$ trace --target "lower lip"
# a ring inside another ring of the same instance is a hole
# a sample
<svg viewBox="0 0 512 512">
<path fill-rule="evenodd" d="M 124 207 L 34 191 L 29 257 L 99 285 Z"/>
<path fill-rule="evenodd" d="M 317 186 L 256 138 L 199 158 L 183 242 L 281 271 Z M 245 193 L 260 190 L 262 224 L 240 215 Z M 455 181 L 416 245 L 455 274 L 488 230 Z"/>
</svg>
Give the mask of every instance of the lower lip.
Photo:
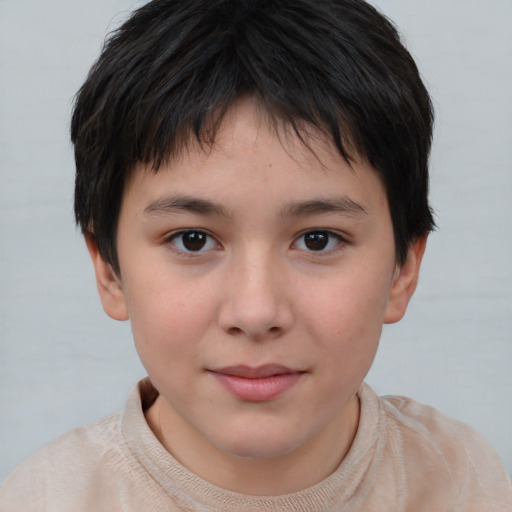
<svg viewBox="0 0 512 512">
<path fill-rule="evenodd" d="M 269 401 L 278 397 L 293 387 L 298 381 L 303 374 L 298 372 L 293 373 L 276 375 L 260 378 L 247 378 L 236 376 L 217 373 L 212 373 L 224 388 L 237 398 L 245 401 L 260 402 Z"/>
</svg>

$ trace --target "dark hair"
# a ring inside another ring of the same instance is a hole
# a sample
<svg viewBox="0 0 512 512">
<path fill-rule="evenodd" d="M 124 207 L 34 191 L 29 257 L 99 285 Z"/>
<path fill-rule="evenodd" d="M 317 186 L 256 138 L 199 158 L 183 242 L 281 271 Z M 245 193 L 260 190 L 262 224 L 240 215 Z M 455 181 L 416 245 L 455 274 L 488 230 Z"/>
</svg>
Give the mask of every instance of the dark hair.
<svg viewBox="0 0 512 512">
<path fill-rule="evenodd" d="M 355 155 L 365 157 L 381 176 L 386 190 L 394 228 L 397 262 L 404 263 L 410 242 L 433 229 L 434 223 L 428 201 L 428 163 L 432 134 L 433 114 L 431 102 L 414 61 L 402 44 L 398 33 L 391 22 L 363 0 L 154 0 L 139 9 L 107 40 L 100 56 L 77 95 L 71 126 L 71 137 L 75 147 L 76 170 L 75 217 L 83 232 L 95 237 L 102 257 L 117 271 L 116 231 L 124 184 L 137 163 L 151 163 L 156 171 L 195 138 L 202 144 L 213 144 L 218 125 L 231 104 L 240 96 L 251 95 L 257 98 L 272 121 L 291 128 L 307 144 L 305 129 L 312 125 L 327 134 L 341 155 L 350 163 Z"/>
</svg>

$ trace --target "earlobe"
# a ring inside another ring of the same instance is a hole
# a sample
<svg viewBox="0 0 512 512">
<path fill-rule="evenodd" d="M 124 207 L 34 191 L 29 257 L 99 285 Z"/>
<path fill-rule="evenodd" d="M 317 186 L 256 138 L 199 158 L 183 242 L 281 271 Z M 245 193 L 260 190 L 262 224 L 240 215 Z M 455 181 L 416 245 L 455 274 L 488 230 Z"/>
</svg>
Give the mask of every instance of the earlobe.
<svg viewBox="0 0 512 512">
<path fill-rule="evenodd" d="M 409 302 L 416 288 L 418 282 L 420 266 L 426 245 L 427 235 L 415 240 L 409 248 L 407 258 L 403 265 L 397 269 L 390 292 L 384 323 L 394 323 L 399 321 L 404 316 Z"/>
<path fill-rule="evenodd" d="M 86 244 L 94 266 L 97 285 L 98 290 L 103 307 L 106 313 L 112 318 L 121 321 L 127 320 L 128 316 L 120 278 L 116 274 L 111 265 L 105 262 L 100 253 L 94 236 L 86 233 L 85 238 Z"/>
</svg>

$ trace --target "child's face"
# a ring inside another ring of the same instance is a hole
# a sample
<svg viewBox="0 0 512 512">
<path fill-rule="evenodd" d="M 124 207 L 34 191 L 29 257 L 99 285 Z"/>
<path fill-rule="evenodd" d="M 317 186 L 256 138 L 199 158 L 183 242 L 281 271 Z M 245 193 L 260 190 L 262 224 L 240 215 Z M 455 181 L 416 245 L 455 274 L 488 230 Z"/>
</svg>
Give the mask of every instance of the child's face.
<svg viewBox="0 0 512 512">
<path fill-rule="evenodd" d="M 118 227 L 119 278 L 111 278 L 96 252 L 95 263 L 105 310 L 116 319 L 130 318 L 139 356 L 161 397 L 162 414 L 173 426 L 177 452 L 187 443 L 230 456 L 278 458 L 320 440 L 332 428 L 357 423 L 358 405 L 354 395 L 370 367 L 376 352 L 383 323 L 396 321 L 402 316 L 416 280 L 421 251 L 414 251 L 402 270 L 396 267 L 393 231 L 385 191 L 375 171 L 360 161 L 352 171 L 331 146 L 317 138 L 311 142 L 318 159 L 294 136 L 281 136 L 281 142 L 257 115 L 253 104 L 247 100 L 236 105 L 226 118 L 210 154 L 194 147 L 159 173 L 137 169 L 125 189 Z"/>
</svg>

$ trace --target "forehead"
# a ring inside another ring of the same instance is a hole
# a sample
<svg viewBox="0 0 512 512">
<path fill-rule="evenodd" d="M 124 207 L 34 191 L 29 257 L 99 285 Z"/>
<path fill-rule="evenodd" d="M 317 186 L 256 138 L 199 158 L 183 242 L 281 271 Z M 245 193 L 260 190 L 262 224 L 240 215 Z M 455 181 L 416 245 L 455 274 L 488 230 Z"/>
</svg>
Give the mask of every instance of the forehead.
<svg viewBox="0 0 512 512">
<path fill-rule="evenodd" d="M 351 194 L 356 202 L 362 201 L 365 196 L 382 196 L 383 189 L 378 173 L 363 159 L 358 157 L 348 164 L 327 135 L 315 127 L 302 125 L 299 135 L 290 124 L 274 121 L 255 99 L 247 98 L 236 103 L 226 112 L 215 134 L 215 142 L 211 144 L 202 144 L 193 139 L 189 140 L 176 155 L 155 171 L 151 165 L 137 165 L 127 184 L 124 195 L 137 196 L 165 194 L 171 190 L 180 194 L 197 194 L 211 198 L 227 197 L 231 190 L 248 197 L 263 194 L 270 198 L 280 194 L 306 201 L 309 196 L 326 196 L 340 194 Z"/>
<path fill-rule="evenodd" d="M 344 158 L 332 140 L 332 136 L 327 129 L 324 130 L 299 118 L 285 119 L 275 112 L 265 107 L 259 99 L 254 96 L 246 96 L 235 101 L 225 113 L 219 123 L 219 127 L 211 137 L 215 142 L 207 146 L 201 146 L 206 153 L 218 151 L 229 157 L 229 148 L 233 143 L 241 149 L 251 152 L 264 151 L 266 143 L 273 145 L 277 140 L 287 155 L 295 160 L 299 167 L 315 166 L 335 163 Z M 344 144 L 350 145 L 350 137 L 344 132 Z M 355 162 L 362 159 L 354 149 L 353 154 Z"/>
</svg>

